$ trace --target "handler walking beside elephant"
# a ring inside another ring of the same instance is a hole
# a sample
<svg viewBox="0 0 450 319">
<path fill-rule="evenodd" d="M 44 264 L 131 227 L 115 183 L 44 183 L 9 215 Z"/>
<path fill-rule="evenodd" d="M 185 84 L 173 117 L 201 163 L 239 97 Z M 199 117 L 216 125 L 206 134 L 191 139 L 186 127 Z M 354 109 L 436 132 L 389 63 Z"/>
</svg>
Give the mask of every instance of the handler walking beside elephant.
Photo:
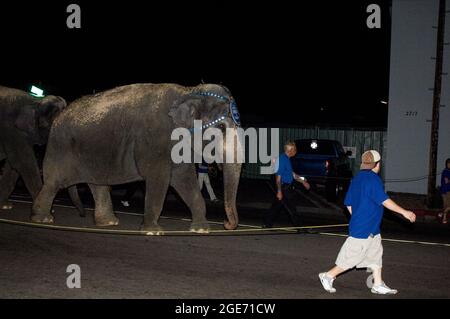
<svg viewBox="0 0 450 319">
<path fill-rule="evenodd" d="M 212 202 L 216 202 L 218 201 L 210 182 L 209 173 L 209 166 L 203 159 L 202 163 L 199 163 L 197 169 L 198 178 L 198 182 L 200 190 L 202 190 L 203 186 L 204 184 L 206 188 Z"/>
<path fill-rule="evenodd" d="M 296 194 L 292 184 L 294 179 L 303 185 L 307 190 L 311 189 L 309 183 L 293 172 L 290 160 L 291 157 L 295 156 L 297 150 L 294 142 L 289 141 L 284 144 L 284 153 L 281 153 L 275 164 L 276 170 L 275 174 L 276 192 L 276 197 L 269 212 L 264 217 L 263 228 L 269 228 L 273 227 L 273 223 L 276 216 L 281 210 L 284 206 L 285 207 L 289 215 L 294 226 L 301 226 L 301 215 L 296 211 L 295 200 Z"/>
</svg>

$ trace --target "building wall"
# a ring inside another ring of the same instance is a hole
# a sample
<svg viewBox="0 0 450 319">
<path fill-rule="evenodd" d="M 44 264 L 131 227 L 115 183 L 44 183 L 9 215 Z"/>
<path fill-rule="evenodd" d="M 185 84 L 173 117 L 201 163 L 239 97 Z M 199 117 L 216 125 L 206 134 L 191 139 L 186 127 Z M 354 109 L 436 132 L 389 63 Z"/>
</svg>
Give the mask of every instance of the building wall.
<svg viewBox="0 0 450 319">
<path fill-rule="evenodd" d="M 434 80 L 438 15 L 438 0 L 393 0 L 392 11 L 389 105 L 386 161 L 384 161 L 386 178 L 386 189 L 390 191 L 426 194 L 427 190 L 427 177 L 429 170 L 429 159 Z M 440 108 L 439 158 L 438 167 L 439 174 L 442 169 L 445 158 L 450 156 L 450 89 L 449 75 L 443 75 L 441 104 L 448 104 Z M 448 74 L 450 59 L 450 45 L 445 45 L 444 54 L 444 65 L 443 72 Z M 450 14 L 447 18 L 444 42 L 450 42 Z M 450 10 L 450 1 L 447 0 L 447 10 Z M 438 185 L 441 177 L 437 177 Z"/>
</svg>

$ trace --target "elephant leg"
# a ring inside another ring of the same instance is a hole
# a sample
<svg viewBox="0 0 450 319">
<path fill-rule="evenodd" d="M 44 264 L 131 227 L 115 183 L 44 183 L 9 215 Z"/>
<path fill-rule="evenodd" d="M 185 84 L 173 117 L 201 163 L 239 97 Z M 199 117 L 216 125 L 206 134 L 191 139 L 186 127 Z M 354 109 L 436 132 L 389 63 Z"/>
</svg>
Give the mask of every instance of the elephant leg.
<svg viewBox="0 0 450 319">
<path fill-rule="evenodd" d="M 32 146 L 26 142 L 21 139 L 16 138 L 14 147 L 8 144 L 7 152 L 8 160 L 11 165 L 13 169 L 15 169 L 22 178 L 25 184 L 33 199 L 35 200 L 42 187 L 42 182 L 38 165 Z"/>
<path fill-rule="evenodd" d="M 3 169 L 3 173 L 0 178 L 0 209 L 8 210 L 13 208 L 12 204 L 7 201 L 10 195 L 13 191 L 17 181 L 19 175 L 10 165 L 6 160 Z"/>
<path fill-rule="evenodd" d="M 56 195 L 60 188 L 57 183 L 53 182 L 48 182 L 46 181 L 38 195 L 34 201 L 32 208 L 31 220 L 35 222 L 42 223 L 53 223 L 53 217 L 51 214 L 51 209 L 53 201 Z"/>
<path fill-rule="evenodd" d="M 110 186 L 103 186 L 88 184 L 92 192 L 95 203 L 95 222 L 97 226 L 114 226 L 119 224 L 119 219 L 115 216 L 113 211 L 113 207 L 110 194 Z"/>
<path fill-rule="evenodd" d="M 175 189 L 181 198 L 186 203 L 192 214 L 192 221 L 190 229 L 191 231 L 199 233 L 209 233 L 209 224 L 206 218 L 206 208 L 205 201 L 200 190 L 197 186 L 197 181 L 195 167 L 193 164 L 180 164 L 174 166 L 172 173 L 172 177 L 170 182 L 171 186 Z"/>
<path fill-rule="evenodd" d="M 162 235 L 164 230 L 158 225 L 158 221 L 163 207 L 165 198 L 169 185 L 170 173 L 169 169 L 166 170 L 161 170 L 152 175 L 152 179 L 146 179 L 145 205 L 144 218 L 143 224 L 141 230 L 147 231 L 147 235 Z"/>
<path fill-rule="evenodd" d="M 25 184 L 33 199 L 35 200 L 42 187 L 42 182 L 36 160 L 35 158 L 29 160 L 29 162 L 18 166 L 18 171 L 22 178 Z"/>
</svg>

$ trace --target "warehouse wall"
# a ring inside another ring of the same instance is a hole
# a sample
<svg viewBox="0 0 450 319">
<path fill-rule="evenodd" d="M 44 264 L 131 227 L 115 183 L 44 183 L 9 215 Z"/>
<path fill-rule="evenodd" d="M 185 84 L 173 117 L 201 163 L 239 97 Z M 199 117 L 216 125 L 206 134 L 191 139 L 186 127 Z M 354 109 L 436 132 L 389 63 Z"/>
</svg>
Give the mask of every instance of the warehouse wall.
<svg viewBox="0 0 450 319">
<path fill-rule="evenodd" d="M 429 158 L 435 64 L 438 15 L 438 0 L 393 0 L 392 15 L 389 104 L 386 160 L 384 161 L 386 178 L 386 190 L 391 191 L 423 194 L 427 193 L 427 177 L 429 169 Z M 440 123 L 438 172 L 442 172 L 444 159 L 450 156 L 450 83 L 448 75 L 443 75 L 441 104 L 446 105 L 440 108 Z M 443 73 L 448 73 L 450 60 L 450 45 L 445 45 Z M 446 17 L 445 42 L 450 42 L 450 13 Z M 447 10 L 450 10 L 450 1 L 447 1 Z M 441 177 L 437 177 L 438 185 Z"/>
</svg>

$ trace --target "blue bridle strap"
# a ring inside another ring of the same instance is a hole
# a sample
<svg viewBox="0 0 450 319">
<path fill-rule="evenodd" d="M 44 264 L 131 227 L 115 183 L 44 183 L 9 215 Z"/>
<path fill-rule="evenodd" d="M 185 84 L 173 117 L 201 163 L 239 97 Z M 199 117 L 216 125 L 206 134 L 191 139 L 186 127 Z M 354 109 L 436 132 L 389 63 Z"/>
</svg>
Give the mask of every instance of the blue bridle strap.
<svg viewBox="0 0 450 319">
<path fill-rule="evenodd" d="M 209 97 L 213 97 L 224 101 L 229 103 L 229 110 L 214 120 L 202 125 L 202 129 L 205 129 L 211 126 L 213 126 L 223 121 L 224 121 L 228 114 L 229 113 L 231 113 L 231 116 L 236 125 L 240 126 L 240 118 L 236 103 L 234 99 L 214 93 L 210 92 L 195 92 L 194 95 L 197 95 Z M 194 132 L 194 128 L 190 128 L 189 130 Z"/>
</svg>

